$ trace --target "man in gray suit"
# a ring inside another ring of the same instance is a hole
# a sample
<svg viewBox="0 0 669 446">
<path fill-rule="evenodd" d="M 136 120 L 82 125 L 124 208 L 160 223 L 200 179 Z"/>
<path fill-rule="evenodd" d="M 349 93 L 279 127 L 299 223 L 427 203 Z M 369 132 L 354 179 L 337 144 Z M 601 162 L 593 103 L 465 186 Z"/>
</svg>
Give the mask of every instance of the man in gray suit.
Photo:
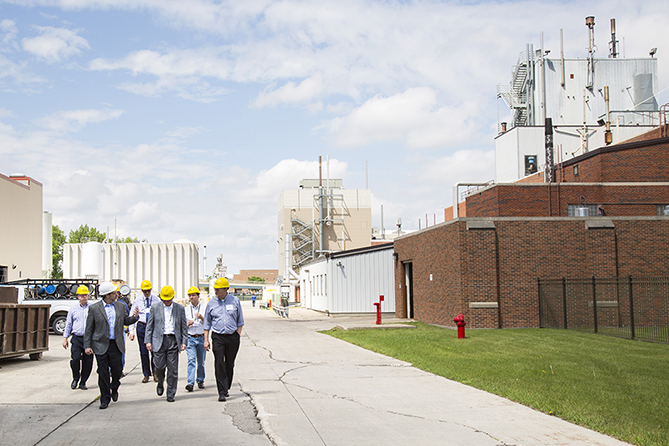
<svg viewBox="0 0 669 446">
<path fill-rule="evenodd" d="M 178 378 L 178 353 L 186 349 L 187 339 L 187 324 L 184 307 L 173 301 L 175 293 L 171 286 L 165 286 L 161 289 L 160 296 L 162 303 L 158 302 L 152 305 L 146 324 L 145 339 L 147 350 L 154 353 L 155 374 L 158 378 L 157 391 L 158 396 L 163 396 L 164 390 L 165 371 L 167 367 L 167 402 L 174 402 Z"/>
<path fill-rule="evenodd" d="M 131 316 L 127 315 L 125 305 L 117 300 L 119 296 L 116 285 L 110 282 L 102 282 L 99 287 L 99 292 L 102 300 L 90 306 L 87 318 L 84 339 L 84 345 L 85 353 L 89 355 L 95 353 L 97 363 L 98 383 L 100 390 L 100 409 L 106 409 L 112 399 L 115 403 L 118 399 L 118 390 L 123 369 L 122 362 L 122 356 L 125 351 L 124 336 L 124 325 L 130 325 L 136 322 L 138 317 L 137 311 Z"/>
</svg>

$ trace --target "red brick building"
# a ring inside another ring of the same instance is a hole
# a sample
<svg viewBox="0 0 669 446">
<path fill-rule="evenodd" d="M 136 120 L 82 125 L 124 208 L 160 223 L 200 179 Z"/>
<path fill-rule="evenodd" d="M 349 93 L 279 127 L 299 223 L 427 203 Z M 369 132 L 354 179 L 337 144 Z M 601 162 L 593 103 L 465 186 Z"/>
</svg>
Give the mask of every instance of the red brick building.
<svg viewBox="0 0 669 446">
<path fill-rule="evenodd" d="M 493 185 L 466 198 L 466 217 L 451 220 L 395 240 L 396 313 L 398 317 L 411 317 L 432 324 L 454 326 L 452 318 L 463 312 L 469 328 L 539 327 L 537 278 L 584 277 L 669 276 L 669 217 L 664 216 L 665 206 L 669 205 L 669 139 L 658 129 L 633 141 L 598 149 L 564 163 L 555 170 L 558 183 L 548 184 L 527 182 Z M 578 208 L 588 207 L 589 217 L 578 217 Z"/>
</svg>

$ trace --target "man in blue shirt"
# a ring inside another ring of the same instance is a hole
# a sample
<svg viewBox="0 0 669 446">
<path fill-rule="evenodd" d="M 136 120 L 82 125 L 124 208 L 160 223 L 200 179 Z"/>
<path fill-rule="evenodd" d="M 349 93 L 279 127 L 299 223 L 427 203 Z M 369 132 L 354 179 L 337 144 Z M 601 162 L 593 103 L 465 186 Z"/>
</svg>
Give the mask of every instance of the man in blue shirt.
<svg viewBox="0 0 669 446">
<path fill-rule="evenodd" d="M 234 368 L 234 363 L 240 344 L 240 336 L 244 322 L 241 305 L 238 298 L 228 293 L 229 283 L 227 279 L 223 277 L 217 279 L 214 284 L 214 289 L 216 297 L 210 300 L 205 311 L 204 322 L 204 348 L 208 351 L 210 347 L 209 332 L 212 331 L 212 348 L 214 356 L 215 373 L 218 392 L 218 401 L 226 401 L 232 381 Z"/>
<path fill-rule="evenodd" d="M 92 372 L 93 356 L 84 354 L 84 336 L 89 305 L 88 303 L 89 291 L 86 286 L 80 285 L 77 289 L 76 294 L 79 300 L 79 304 L 71 307 L 67 315 L 65 329 L 63 333 L 63 348 L 68 349 L 68 339 L 71 335 L 71 358 L 70 365 L 72 372 L 73 379 L 71 385 L 72 390 L 77 389 L 87 390 L 86 382 Z"/>
</svg>

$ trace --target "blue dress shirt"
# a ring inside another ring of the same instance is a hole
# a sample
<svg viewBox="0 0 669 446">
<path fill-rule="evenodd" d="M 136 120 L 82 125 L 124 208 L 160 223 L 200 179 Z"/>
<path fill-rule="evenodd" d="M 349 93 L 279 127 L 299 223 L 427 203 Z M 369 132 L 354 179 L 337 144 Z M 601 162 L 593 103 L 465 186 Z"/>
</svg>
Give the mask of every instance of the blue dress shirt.
<svg viewBox="0 0 669 446">
<path fill-rule="evenodd" d="M 220 334 L 232 334 L 240 327 L 244 325 L 244 321 L 240 302 L 238 298 L 231 294 L 227 294 L 223 301 L 217 297 L 215 297 L 209 300 L 205 311 L 204 322 L 204 330 L 211 331 Z"/>
</svg>

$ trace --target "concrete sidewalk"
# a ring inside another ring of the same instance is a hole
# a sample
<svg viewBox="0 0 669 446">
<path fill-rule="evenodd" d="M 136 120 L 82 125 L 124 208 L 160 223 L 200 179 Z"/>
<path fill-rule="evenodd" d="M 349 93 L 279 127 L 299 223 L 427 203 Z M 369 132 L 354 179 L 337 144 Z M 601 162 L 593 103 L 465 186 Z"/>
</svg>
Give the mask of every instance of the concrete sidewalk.
<svg viewBox="0 0 669 446">
<path fill-rule="evenodd" d="M 69 352 L 62 349 L 60 337 L 50 336 L 51 347 L 41 361 L 31 361 L 26 357 L 0 361 L 0 444 L 25 445 L 173 445 L 208 444 L 313 446 L 418 444 L 423 445 L 620 445 L 624 443 L 495 396 L 419 370 L 404 362 L 371 352 L 317 332 L 337 326 L 348 328 L 373 325 L 374 318 L 337 318 L 306 310 L 291 308 L 289 320 L 244 302 L 245 324 L 230 400 L 218 403 L 213 372 L 213 355 L 207 354 L 205 389 L 186 393 L 186 354 L 180 354 L 179 383 L 175 403 L 168 403 L 156 395 L 154 382 L 143 384 L 137 342 L 128 342 L 126 364 L 119 400 L 104 411 L 99 409 L 96 371 L 88 381 L 89 391 L 70 390 Z"/>
<path fill-rule="evenodd" d="M 404 362 L 371 352 L 317 332 L 339 326 L 346 328 L 373 325 L 375 318 L 330 318 L 312 311 L 291 308 L 289 320 L 281 318 L 269 311 L 245 307 L 246 328 L 238 363 L 238 380 L 244 392 L 252 398 L 265 432 L 276 445 L 386 445 L 409 444 L 432 445 L 621 445 L 626 444 L 610 437 L 585 429 L 502 398 L 419 370 Z"/>
</svg>

